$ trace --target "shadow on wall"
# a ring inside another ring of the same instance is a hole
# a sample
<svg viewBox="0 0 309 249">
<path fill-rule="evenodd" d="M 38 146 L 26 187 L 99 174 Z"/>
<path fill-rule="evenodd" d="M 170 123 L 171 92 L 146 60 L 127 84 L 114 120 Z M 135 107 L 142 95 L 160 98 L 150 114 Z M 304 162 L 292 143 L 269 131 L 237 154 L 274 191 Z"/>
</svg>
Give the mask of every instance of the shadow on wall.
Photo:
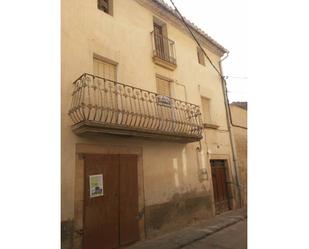
<svg viewBox="0 0 309 249">
<path fill-rule="evenodd" d="M 194 175 L 196 175 L 199 182 L 201 183 L 205 181 L 209 180 L 207 167 L 205 158 L 205 154 L 203 150 L 196 149 L 195 152 L 196 157 L 195 160 L 188 160 L 192 163 L 189 166 L 189 168 L 194 169 L 195 167 L 192 166 L 196 166 L 196 169 L 197 174 L 193 174 L 191 179 L 188 179 L 188 177 L 187 150 L 186 148 L 183 148 L 181 155 L 181 161 L 179 164 L 179 159 L 176 157 L 173 158 L 172 161 L 174 175 L 174 179 L 175 187 L 182 192 L 187 190 L 190 191 L 190 189 L 189 188 L 185 189 L 190 185 L 190 180 L 196 181 L 195 180 L 197 179 L 194 179 Z M 206 188 L 203 189 L 206 190 Z"/>
<path fill-rule="evenodd" d="M 198 220 L 212 217 L 212 196 L 206 184 L 201 184 L 201 182 L 208 180 L 208 178 L 204 154 L 198 151 L 191 153 L 192 157 L 188 157 L 187 148 L 183 148 L 180 156 L 172 158 L 172 166 L 171 164 L 173 174 L 170 179 L 175 187 L 175 193 L 168 193 L 171 197 L 168 202 L 147 206 L 145 211 L 146 233 L 148 238 L 155 237 L 163 233 L 183 227 Z"/>
</svg>

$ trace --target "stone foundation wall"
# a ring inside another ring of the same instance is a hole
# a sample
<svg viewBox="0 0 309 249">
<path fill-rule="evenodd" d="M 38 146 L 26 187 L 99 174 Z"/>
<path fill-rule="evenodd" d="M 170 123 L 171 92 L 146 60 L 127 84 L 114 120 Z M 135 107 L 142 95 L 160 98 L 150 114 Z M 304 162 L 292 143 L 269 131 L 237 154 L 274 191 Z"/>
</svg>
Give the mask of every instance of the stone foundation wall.
<svg viewBox="0 0 309 249">
<path fill-rule="evenodd" d="M 212 217 L 212 199 L 209 195 L 190 197 L 185 197 L 180 195 L 176 195 L 170 202 L 154 205 L 146 207 L 145 212 L 146 236 L 150 238 L 158 236 L 166 232 L 176 230 L 201 219 Z"/>
<path fill-rule="evenodd" d="M 68 220 L 66 221 L 62 221 L 61 224 L 61 249 L 72 249 L 73 243 L 73 239 L 74 227 L 73 220 Z"/>
</svg>

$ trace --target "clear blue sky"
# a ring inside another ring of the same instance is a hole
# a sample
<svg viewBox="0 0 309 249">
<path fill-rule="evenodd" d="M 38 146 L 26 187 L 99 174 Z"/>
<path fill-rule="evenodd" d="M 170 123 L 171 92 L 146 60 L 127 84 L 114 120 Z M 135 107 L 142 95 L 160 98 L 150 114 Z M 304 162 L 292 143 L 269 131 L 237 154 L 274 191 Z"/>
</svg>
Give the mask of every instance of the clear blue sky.
<svg viewBox="0 0 309 249">
<path fill-rule="evenodd" d="M 229 76 L 227 83 L 229 94 L 229 98 L 230 102 L 235 101 L 248 101 L 248 70 L 247 66 L 248 62 L 247 27 L 248 27 L 247 12 L 247 0 L 217 0 L 213 1 L 207 0 L 173 0 L 176 6 L 185 17 L 194 23 L 222 45 L 230 51 L 229 57 L 223 62 L 223 69 L 224 75 Z M 170 0 L 163 0 L 171 6 Z"/>
</svg>

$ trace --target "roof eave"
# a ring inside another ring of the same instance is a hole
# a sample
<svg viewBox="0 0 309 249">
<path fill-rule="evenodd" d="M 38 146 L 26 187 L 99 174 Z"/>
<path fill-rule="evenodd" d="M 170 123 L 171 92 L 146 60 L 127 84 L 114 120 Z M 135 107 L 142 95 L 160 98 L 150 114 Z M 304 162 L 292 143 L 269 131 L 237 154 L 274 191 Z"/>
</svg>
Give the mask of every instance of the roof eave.
<svg viewBox="0 0 309 249">
<path fill-rule="evenodd" d="M 222 52 L 222 55 L 226 53 L 229 53 L 229 50 L 228 50 L 216 41 L 202 30 L 193 23 L 186 18 L 184 16 L 184 18 L 186 22 L 192 29 L 198 33 L 209 42 Z M 163 1 L 164 0 L 152 0 L 157 3 L 161 6 L 171 14 L 178 18 L 178 19 L 182 21 L 177 12 Z"/>
</svg>

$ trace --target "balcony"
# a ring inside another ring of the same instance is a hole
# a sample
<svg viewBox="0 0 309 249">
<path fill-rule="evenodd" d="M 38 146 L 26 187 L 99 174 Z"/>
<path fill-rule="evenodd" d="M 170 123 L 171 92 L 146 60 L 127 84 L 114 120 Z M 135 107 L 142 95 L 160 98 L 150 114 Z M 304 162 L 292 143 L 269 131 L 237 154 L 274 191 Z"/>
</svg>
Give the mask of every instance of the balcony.
<svg viewBox="0 0 309 249">
<path fill-rule="evenodd" d="M 201 114 L 199 106 L 165 96 L 161 96 L 152 92 L 109 80 L 85 73 L 74 82 L 71 107 L 68 113 L 73 122 L 72 129 L 75 134 L 80 135 L 91 135 L 108 134 L 155 138 L 163 140 L 175 141 L 188 143 L 189 142 L 199 141 L 202 137 L 202 125 Z"/>
<path fill-rule="evenodd" d="M 154 32 L 151 32 L 152 39 L 153 55 L 153 60 L 155 63 L 168 69 L 173 70 L 177 67 L 176 58 L 175 46 L 175 42 L 162 35 L 157 33 L 153 31 Z"/>
</svg>

